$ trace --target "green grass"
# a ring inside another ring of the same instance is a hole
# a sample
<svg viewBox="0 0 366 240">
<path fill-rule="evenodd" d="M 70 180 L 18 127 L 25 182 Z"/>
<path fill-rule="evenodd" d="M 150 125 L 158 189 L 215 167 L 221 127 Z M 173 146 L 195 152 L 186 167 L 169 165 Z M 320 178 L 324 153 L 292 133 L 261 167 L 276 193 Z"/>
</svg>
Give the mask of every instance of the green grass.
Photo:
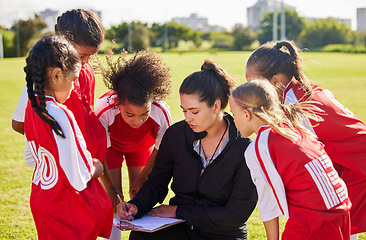
<svg viewBox="0 0 366 240">
<path fill-rule="evenodd" d="M 32 169 L 26 166 L 23 156 L 24 146 L 24 137 L 14 132 L 11 128 L 11 118 L 24 85 L 24 76 L 23 68 L 25 64 L 24 58 L 0 59 L 0 82 L 1 86 L 0 93 L 0 150 L 1 154 L 0 163 L 0 239 L 36 239 L 36 232 L 29 205 L 29 199 L 32 175 Z M 322 53 L 303 53 L 307 76 L 322 87 L 331 90 L 338 100 L 346 106 L 365 122 L 366 120 L 366 103 L 365 99 L 366 87 L 366 69 L 364 65 L 366 61 L 366 54 Z M 183 79 L 194 71 L 198 71 L 205 58 L 212 58 L 222 65 L 239 83 L 245 82 L 245 64 L 251 52 L 231 52 L 201 53 L 170 53 L 162 54 L 163 58 L 172 69 L 172 80 L 173 84 L 172 93 L 167 101 L 170 106 L 174 123 L 184 118 L 179 105 L 179 98 L 178 89 Z M 249 239 L 265 239 L 265 232 L 257 208 L 248 222 Z M 98 74 L 95 97 L 102 95 L 106 90 Z M 127 173 L 123 171 L 124 183 L 128 182 Z M 362 233 L 358 239 L 366 240 L 366 234 Z M 282 231 L 286 220 L 281 218 L 281 229 Z M 128 239 L 128 232 L 124 232 L 122 239 Z M 128 186 L 124 186 L 124 190 L 126 198 Z M 172 193 L 170 192 L 166 204 Z"/>
</svg>

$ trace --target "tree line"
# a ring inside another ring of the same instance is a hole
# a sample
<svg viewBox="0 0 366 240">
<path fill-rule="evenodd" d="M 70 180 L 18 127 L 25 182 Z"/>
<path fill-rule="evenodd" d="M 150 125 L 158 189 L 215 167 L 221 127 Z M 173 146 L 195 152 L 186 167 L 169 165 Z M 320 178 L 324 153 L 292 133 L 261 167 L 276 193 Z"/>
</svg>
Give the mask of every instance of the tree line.
<svg viewBox="0 0 366 240">
<path fill-rule="evenodd" d="M 172 51 L 221 50 L 231 50 L 236 51 L 247 50 L 251 50 L 261 44 L 272 40 L 273 32 L 273 13 L 264 13 L 259 30 L 254 31 L 249 27 L 237 25 L 230 31 L 214 32 L 201 32 L 177 23 L 173 21 L 163 24 L 157 23 L 150 24 L 139 22 L 123 23 L 111 27 L 105 31 L 105 45 L 102 49 L 103 52 L 107 47 L 111 47 L 116 51 L 120 51 L 124 49 L 130 51 L 136 51 L 146 49 L 156 49 L 156 51 Z M 338 46 L 343 46 L 339 51 L 344 50 L 344 46 L 350 47 L 350 51 L 359 52 L 366 52 L 366 33 L 353 31 L 345 24 L 341 24 L 337 20 L 329 18 L 312 21 L 298 15 L 295 10 L 285 9 L 286 33 L 287 40 L 294 40 L 300 47 L 314 50 L 331 49 L 329 45 Z M 5 57 L 25 56 L 30 48 L 41 36 L 45 34 L 44 30 L 47 26 L 37 14 L 33 19 L 23 20 L 18 20 L 10 29 L 0 28 L 3 37 L 4 53 Z M 278 24 L 278 32 L 280 33 L 282 25 Z M 280 14 L 278 14 L 278 22 L 280 22 Z M 336 47 L 332 47 L 334 51 L 337 51 Z"/>
</svg>

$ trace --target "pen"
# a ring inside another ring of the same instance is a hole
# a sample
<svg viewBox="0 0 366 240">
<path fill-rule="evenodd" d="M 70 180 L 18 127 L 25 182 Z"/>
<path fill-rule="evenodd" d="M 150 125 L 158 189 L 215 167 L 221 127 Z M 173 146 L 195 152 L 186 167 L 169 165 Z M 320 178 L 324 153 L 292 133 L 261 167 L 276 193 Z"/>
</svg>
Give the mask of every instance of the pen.
<svg viewBox="0 0 366 240">
<path fill-rule="evenodd" d="M 118 198 L 119 202 L 123 202 L 119 194 L 115 188 L 113 186 L 113 189 L 115 192 Z M 124 211 L 128 214 L 128 209 L 126 209 L 126 205 L 122 205 L 124 206 L 121 206 Z M 129 216 L 127 216 L 129 220 L 132 220 L 131 216 L 127 215 Z"/>
<path fill-rule="evenodd" d="M 115 188 L 113 186 L 113 189 L 115 192 L 118 198 L 119 202 L 122 202 L 122 200 L 119 194 Z"/>
</svg>

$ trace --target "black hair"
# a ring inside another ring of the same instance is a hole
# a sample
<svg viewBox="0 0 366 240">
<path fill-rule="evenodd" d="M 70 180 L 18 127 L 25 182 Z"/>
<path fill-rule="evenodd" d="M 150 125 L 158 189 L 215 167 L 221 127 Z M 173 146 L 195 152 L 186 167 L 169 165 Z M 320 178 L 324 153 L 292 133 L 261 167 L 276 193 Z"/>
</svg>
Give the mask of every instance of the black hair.
<svg viewBox="0 0 366 240">
<path fill-rule="evenodd" d="M 252 54 L 249 58 L 247 62 L 247 68 L 253 68 L 257 72 L 263 77 L 269 80 L 275 75 L 280 73 L 283 74 L 290 79 L 294 78 L 300 82 L 310 98 L 312 94 L 312 88 L 314 84 L 308 80 L 304 73 L 303 68 L 302 59 L 300 55 L 302 51 L 297 47 L 293 41 L 282 41 L 277 43 L 272 42 L 268 42 L 262 45 L 256 50 Z"/>
<path fill-rule="evenodd" d="M 60 36 L 54 35 L 46 35 L 35 44 L 30 51 L 29 55 L 26 59 L 26 65 L 23 70 L 26 74 L 28 97 L 35 112 L 41 119 L 50 125 L 51 129 L 55 131 L 55 133 L 64 138 L 64 134 L 60 126 L 57 122 L 48 112 L 46 106 L 45 91 L 44 93 L 45 82 L 47 81 L 46 76 L 47 69 L 50 67 L 58 67 L 65 73 L 76 70 L 81 63 L 79 54 L 76 50 L 67 40 Z M 36 97 L 38 95 L 38 103 Z"/>
<path fill-rule="evenodd" d="M 82 9 L 75 9 L 67 11 L 57 18 L 57 22 L 55 26 L 55 32 L 58 34 L 64 35 L 69 41 L 75 43 L 76 45 L 83 46 L 98 47 L 102 44 L 104 37 L 104 30 L 101 22 L 97 14 L 91 11 Z"/>
<path fill-rule="evenodd" d="M 216 100 L 221 100 L 221 109 L 225 109 L 228 103 L 230 92 L 234 85 L 233 79 L 219 64 L 214 61 L 210 59 L 205 59 L 201 67 L 201 71 L 195 72 L 186 77 L 180 87 L 179 92 L 181 94 L 190 94 L 188 95 L 196 94 L 199 96 L 201 103 L 202 101 L 206 102 L 209 107 L 213 106 Z"/>
<path fill-rule="evenodd" d="M 112 51 L 107 56 L 107 68 L 103 67 L 99 62 L 99 67 L 104 80 L 105 85 L 110 89 L 114 91 L 118 98 L 119 103 L 123 103 L 127 102 L 138 106 L 142 106 L 151 101 L 163 100 L 170 94 L 171 88 L 171 83 L 170 76 L 171 78 L 170 68 L 164 63 L 159 55 L 153 52 L 145 51 L 141 51 L 134 54 L 130 59 L 126 59 L 127 55 L 127 52 L 123 52 L 115 62 L 112 58 Z"/>
</svg>

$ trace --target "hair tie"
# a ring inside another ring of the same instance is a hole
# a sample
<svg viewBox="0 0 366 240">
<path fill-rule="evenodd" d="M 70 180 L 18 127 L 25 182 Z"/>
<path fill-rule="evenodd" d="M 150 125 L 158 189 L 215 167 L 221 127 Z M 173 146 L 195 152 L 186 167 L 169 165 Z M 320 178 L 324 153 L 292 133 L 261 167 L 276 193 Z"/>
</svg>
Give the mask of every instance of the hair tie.
<svg viewBox="0 0 366 240">
<path fill-rule="evenodd" d="M 275 46 L 276 49 L 280 50 L 283 46 L 282 42 L 277 42 L 277 44 Z"/>
</svg>

